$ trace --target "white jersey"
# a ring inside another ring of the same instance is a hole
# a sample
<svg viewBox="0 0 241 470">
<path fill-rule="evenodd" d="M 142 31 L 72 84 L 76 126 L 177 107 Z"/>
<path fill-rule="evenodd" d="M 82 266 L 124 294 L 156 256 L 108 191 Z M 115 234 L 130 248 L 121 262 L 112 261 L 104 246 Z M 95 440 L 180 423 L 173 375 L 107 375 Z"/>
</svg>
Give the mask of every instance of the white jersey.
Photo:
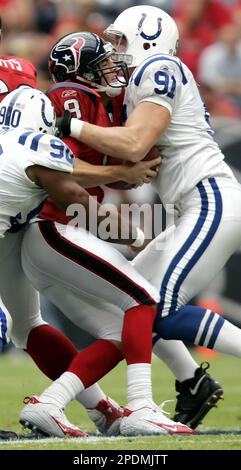
<svg viewBox="0 0 241 470">
<path fill-rule="evenodd" d="M 201 180 L 210 177 L 223 176 L 234 178 L 232 172 L 223 160 L 224 156 L 213 138 L 213 133 L 208 120 L 209 115 L 201 98 L 194 78 L 187 66 L 181 62 L 178 58 L 166 55 L 155 55 L 146 60 L 136 69 L 131 78 L 126 93 L 124 103 L 128 117 L 138 104 L 147 101 L 163 106 L 169 110 L 171 115 L 171 123 L 165 132 L 161 135 L 156 144 L 161 149 L 162 163 L 158 176 L 153 183 L 163 203 L 176 203 Z"/>
<path fill-rule="evenodd" d="M 30 131 L 0 128 L 0 237 L 3 237 L 6 231 L 14 232 L 18 231 L 21 227 L 39 212 L 43 203 L 47 196 L 47 192 L 29 179 L 26 173 L 26 169 L 33 165 L 40 165 L 51 169 L 70 173 L 73 169 L 74 156 L 68 147 L 58 138 L 43 133 Z"/>
</svg>

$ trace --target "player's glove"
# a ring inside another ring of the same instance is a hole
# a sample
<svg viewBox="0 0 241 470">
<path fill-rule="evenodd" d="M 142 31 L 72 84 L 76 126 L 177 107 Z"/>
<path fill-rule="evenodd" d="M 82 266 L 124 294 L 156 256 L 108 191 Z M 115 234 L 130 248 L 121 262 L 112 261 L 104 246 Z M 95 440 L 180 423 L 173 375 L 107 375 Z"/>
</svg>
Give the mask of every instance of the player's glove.
<svg viewBox="0 0 241 470">
<path fill-rule="evenodd" d="M 63 116 L 57 118 L 56 121 L 56 126 L 58 130 L 58 136 L 69 136 L 71 132 L 70 125 L 71 127 L 71 119 L 72 119 L 70 111 L 66 110 L 65 109 Z"/>
</svg>

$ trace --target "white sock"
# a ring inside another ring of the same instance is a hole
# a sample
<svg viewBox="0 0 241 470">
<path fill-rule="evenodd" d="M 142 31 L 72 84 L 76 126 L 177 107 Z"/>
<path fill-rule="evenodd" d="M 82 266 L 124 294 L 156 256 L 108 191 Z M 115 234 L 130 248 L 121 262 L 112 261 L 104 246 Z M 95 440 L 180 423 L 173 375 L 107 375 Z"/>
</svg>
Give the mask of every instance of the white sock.
<svg viewBox="0 0 241 470">
<path fill-rule="evenodd" d="M 100 401 L 104 399 L 106 400 L 106 395 L 102 390 L 97 383 L 93 385 L 84 390 L 80 393 L 77 395 L 76 400 L 80 402 L 85 408 L 95 408 Z"/>
<path fill-rule="evenodd" d="M 152 351 L 156 354 L 158 358 L 162 360 L 173 373 L 177 380 L 181 382 L 188 379 L 194 377 L 195 371 L 199 366 L 194 360 L 188 350 L 185 346 L 181 341 L 173 340 L 169 340 L 159 339 L 155 344 Z"/>
<path fill-rule="evenodd" d="M 139 363 L 137 364 L 132 364 L 127 366 L 127 408 L 132 410 L 137 409 L 143 406 L 153 404 L 152 397 L 151 369 L 151 364 L 145 363 Z"/>
<path fill-rule="evenodd" d="M 76 397 L 84 388 L 82 381 L 74 374 L 70 372 L 65 372 L 44 391 L 39 397 L 41 402 L 50 403 L 54 404 L 60 407 L 60 408 L 64 408 L 69 402 L 76 398 Z"/>
<path fill-rule="evenodd" d="M 225 320 L 221 329 L 218 335 L 215 343 L 213 348 L 214 350 L 239 357 L 241 357 L 241 329 L 235 326 L 231 323 L 229 321 Z"/>
</svg>

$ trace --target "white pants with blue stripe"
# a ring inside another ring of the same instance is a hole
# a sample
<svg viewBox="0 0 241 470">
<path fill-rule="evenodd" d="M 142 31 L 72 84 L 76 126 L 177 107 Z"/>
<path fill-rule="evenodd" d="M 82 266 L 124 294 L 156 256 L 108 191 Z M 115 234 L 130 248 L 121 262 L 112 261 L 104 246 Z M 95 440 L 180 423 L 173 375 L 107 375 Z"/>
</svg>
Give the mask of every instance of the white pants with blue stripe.
<svg viewBox="0 0 241 470">
<path fill-rule="evenodd" d="M 178 310 L 204 289 L 222 268 L 231 256 L 241 246 L 241 186 L 233 179 L 218 177 L 204 180 L 180 201 L 179 208 L 179 216 L 174 227 L 163 233 L 149 244 L 144 251 L 137 256 L 134 262 L 138 271 L 143 272 L 149 281 L 160 290 L 160 302 L 156 325 L 158 325 L 158 321 L 172 314 L 176 314 Z M 215 327 L 216 318 L 212 320 L 208 311 L 203 313 L 201 321 L 196 323 L 196 332 L 192 338 L 197 343 L 203 332 L 206 322 L 210 322 L 209 330 Z M 183 331 L 179 336 L 175 335 L 172 339 L 191 339 L 184 336 Z M 165 238 L 165 243 L 160 250 L 160 242 Z"/>
<path fill-rule="evenodd" d="M 13 323 L 12 327 L 11 338 L 16 346 L 22 348 L 26 348 L 28 335 L 32 329 L 46 323 L 42 319 L 40 312 L 39 297 L 37 291 L 33 288 L 23 272 L 21 261 L 21 250 L 22 238 L 25 230 L 23 229 L 17 233 L 7 233 L 4 238 L 0 238 L 0 295 L 3 303 L 2 310 L 5 315 L 1 315 L 1 303 L 0 306 L 0 338 L 1 336 L 1 330 L 4 336 L 10 336 L 9 327 L 11 327 L 11 322 L 6 314 L 6 308 L 10 312 Z"/>
</svg>

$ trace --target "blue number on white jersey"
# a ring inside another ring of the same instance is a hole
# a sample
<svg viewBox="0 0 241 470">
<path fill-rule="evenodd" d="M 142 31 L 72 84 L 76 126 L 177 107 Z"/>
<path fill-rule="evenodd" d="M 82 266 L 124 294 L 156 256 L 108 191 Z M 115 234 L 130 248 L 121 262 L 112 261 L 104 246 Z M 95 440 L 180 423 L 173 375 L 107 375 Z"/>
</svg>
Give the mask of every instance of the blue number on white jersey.
<svg viewBox="0 0 241 470">
<path fill-rule="evenodd" d="M 173 75 L 171 76 L 166 72 L 162 70 L 163 71 L 157 71 L 155 74 L 155 81 L 159 86 L 160 87 L 154 89 L 155 93 L 159 94 L 160 95 L 165 95 L 170 98 L 174 98 L 175 94 L 176 86 L 176 80 L 174 76 Z"/>
<path fill-rule="evenodd" d="M 56 138 L 51 138 L 49 141 L 50 149 L 54 150 L 50 152 L 49 151 L 50 156 L 56 159 L 60 159 L 65 158 L 68 163 L 72 164 L 73 162 L 73 155 L 71 151 L 68 146 L 63 143 L 60 139 Z M 35 135 L 34 136 L 31 141 L 30 145 L 30 149 L 36 151 L 38 151 L 39 142 L 42 138 L 46 136 L 46 134 L 42 133 Z M 18 143 L 22 145 L 25 145 L 28 138 L 31 134 L 36 134 L 32 131 L 26 131 L 25 133 L 21 134 L 19 138 Z"/>
<path fill-rule="evenodd" d="M 10 115 L 9 111 L 9 107 L 3 106 L 0 110 L 0 126 L 5 125 L 12 126 L 10 127 L 14 128 L 18 127 L 20 121 L 21 115 L 21 111 L 18 109 L 13 110 L 13 111 Z"/>
<path fill-rule="evenodd" d="M 53 150 L 55 150 L 55 152 L 50 152 L 50 154 L 53 158 L 62 159 L 64 156 L 68 162 L 71 163 L 73 158 L 72 154 L 69 148 L 62 142 L 59 139 L 53 138 L 50 140 L 50 144 Z"/>
</svg>

